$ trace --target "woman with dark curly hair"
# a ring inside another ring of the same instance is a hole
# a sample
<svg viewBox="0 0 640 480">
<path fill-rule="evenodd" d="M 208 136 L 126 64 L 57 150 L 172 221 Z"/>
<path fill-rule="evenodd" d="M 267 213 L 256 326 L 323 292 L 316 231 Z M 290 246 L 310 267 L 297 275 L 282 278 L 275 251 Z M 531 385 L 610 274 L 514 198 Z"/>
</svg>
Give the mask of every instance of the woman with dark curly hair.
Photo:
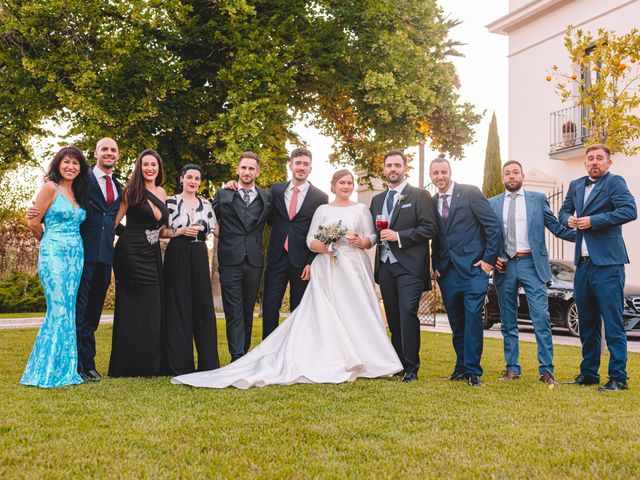
<svg viewBox="0 0 640 480">
<path fill-rule="evenodd" d="M 163 334 L 164 324 L 162 266 L 159 236 L 167 221 L 166 194 L 161 185 L 164 177 L 162 159 L 155 150 L 147 149 L 139 154 L 127 186 L 123 189 L 122 202 L 116 218 L 116 226 L 126 214 L 126 225 L 115 247 L 114 258 L 114 271 L 116 282 L 114 320 L 109 375 L 113 377 L 154 376 L 163 374 Z"/>
<path fill-rule="evenodd" d="M 39 213 L 28 221 L 28 225 L 40 243 L 38 266 L 38 274 L 42 283 L 47 303 L 47 312 L 21 380 L 21 384 L 46 388 L 83 383 L 77 371 L 78 356 L 76 343 L 75 306 L 78 288 L 83 269 L 84 257 L 83 243 L 80 234 L 80 224 L 85 220 L 88 200 L 88 163 L 80 150 L 73 146 L 65 146 L 57 153 L 51 163 L 45 177 L 46 181 L 36 198 L 35 205 Z"/>
</svg>

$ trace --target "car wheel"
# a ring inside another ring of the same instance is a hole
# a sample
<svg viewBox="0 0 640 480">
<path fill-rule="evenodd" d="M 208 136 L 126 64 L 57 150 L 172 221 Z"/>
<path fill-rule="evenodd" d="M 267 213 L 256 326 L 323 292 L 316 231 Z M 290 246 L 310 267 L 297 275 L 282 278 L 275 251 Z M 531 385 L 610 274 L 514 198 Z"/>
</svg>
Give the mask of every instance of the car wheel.
<svg viewBox="0 0 640 480">
<path fill-rule="evenodd" d="M 572 336 L 578 337 L 580 336 L 578 311 L 575 303 L 572 299 L 567 306 L 565 313 L 565 325 L 568 330 Z"/>
<path fill-rule="evenodd" d="M 492 318 L 490 314 L 489 300 L 487 296 L 483 304 L 482 313 L 482 321 L 483 329 L 488 330 L 496 323 Z"/>
</svg>

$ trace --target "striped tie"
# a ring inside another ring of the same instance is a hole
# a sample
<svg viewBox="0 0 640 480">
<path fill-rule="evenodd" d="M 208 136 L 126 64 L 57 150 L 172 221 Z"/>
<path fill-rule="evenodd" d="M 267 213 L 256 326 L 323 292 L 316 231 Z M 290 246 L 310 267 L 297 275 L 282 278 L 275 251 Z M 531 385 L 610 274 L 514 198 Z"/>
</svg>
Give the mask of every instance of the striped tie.
<svg viewBox="0 0 640 480">
<path fill-rule="evenodd" d="M 510 199 L 508 207 L 507 223 L 506 234 L 506 252 L 509 257 L 514 257 L 517 252 L 516 229 L 516 201 L 517 193 L 511 193 L 508 195 Z"/>
</svg>

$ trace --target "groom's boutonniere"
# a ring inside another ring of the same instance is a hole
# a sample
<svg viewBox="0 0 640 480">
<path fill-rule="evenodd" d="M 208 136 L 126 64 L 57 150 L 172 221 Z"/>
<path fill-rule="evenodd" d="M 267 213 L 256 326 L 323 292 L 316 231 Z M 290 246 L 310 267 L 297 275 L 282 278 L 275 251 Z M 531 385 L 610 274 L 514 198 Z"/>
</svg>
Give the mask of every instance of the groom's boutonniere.
<svg viewBox="0 0 640 480">
<path fill-rule="evenodd" d="M 401 204 L 403 202 L 407 199 L 407 196 L 405 195 L 399 195 L 397 199 L 397 204 Z"/>
</svg>

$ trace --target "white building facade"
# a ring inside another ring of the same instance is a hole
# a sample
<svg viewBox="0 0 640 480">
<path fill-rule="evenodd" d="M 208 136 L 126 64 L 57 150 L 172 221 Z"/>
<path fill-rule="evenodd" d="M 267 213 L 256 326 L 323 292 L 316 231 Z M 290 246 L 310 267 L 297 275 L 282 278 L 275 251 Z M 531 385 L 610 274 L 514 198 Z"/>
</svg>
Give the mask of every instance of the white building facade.
<svg viewBox="0 0 640 480">
<path fill-rule="evenodd" d="M 552 194 L 567 189 L 571 180 L 586 174 L 580 124 L 581 110 L 568 102 L 563 103 L 555 92 L 554 83 L 546 80 L 554 64 L 563 72 L 570 72 L 571 66 L 563 42 L 568 24 L 595 33 L 600 28 L 613 29 L 618 35 L 623 34 L 638 26 L 640 15 L 640 0 L 510 0 L 508 14 L 496 20 L 487 26 L 491 32 L 509 36 L 509 159 L 519 160 L 524 166 L 526 188 Z M 623 226 L 623 233 L 631 263 L 626 270 L 628 284 L 640 284 L 640 219 Z M 640 205 L 640 164 L 638 158 L 630 158 L 615 153 L 610 171 L 623 176 Z M 549 238 L 551 255 L 558 258 L 573 259 L 573 245 L 566 242 L 555 242 Z"/>
</svg>

